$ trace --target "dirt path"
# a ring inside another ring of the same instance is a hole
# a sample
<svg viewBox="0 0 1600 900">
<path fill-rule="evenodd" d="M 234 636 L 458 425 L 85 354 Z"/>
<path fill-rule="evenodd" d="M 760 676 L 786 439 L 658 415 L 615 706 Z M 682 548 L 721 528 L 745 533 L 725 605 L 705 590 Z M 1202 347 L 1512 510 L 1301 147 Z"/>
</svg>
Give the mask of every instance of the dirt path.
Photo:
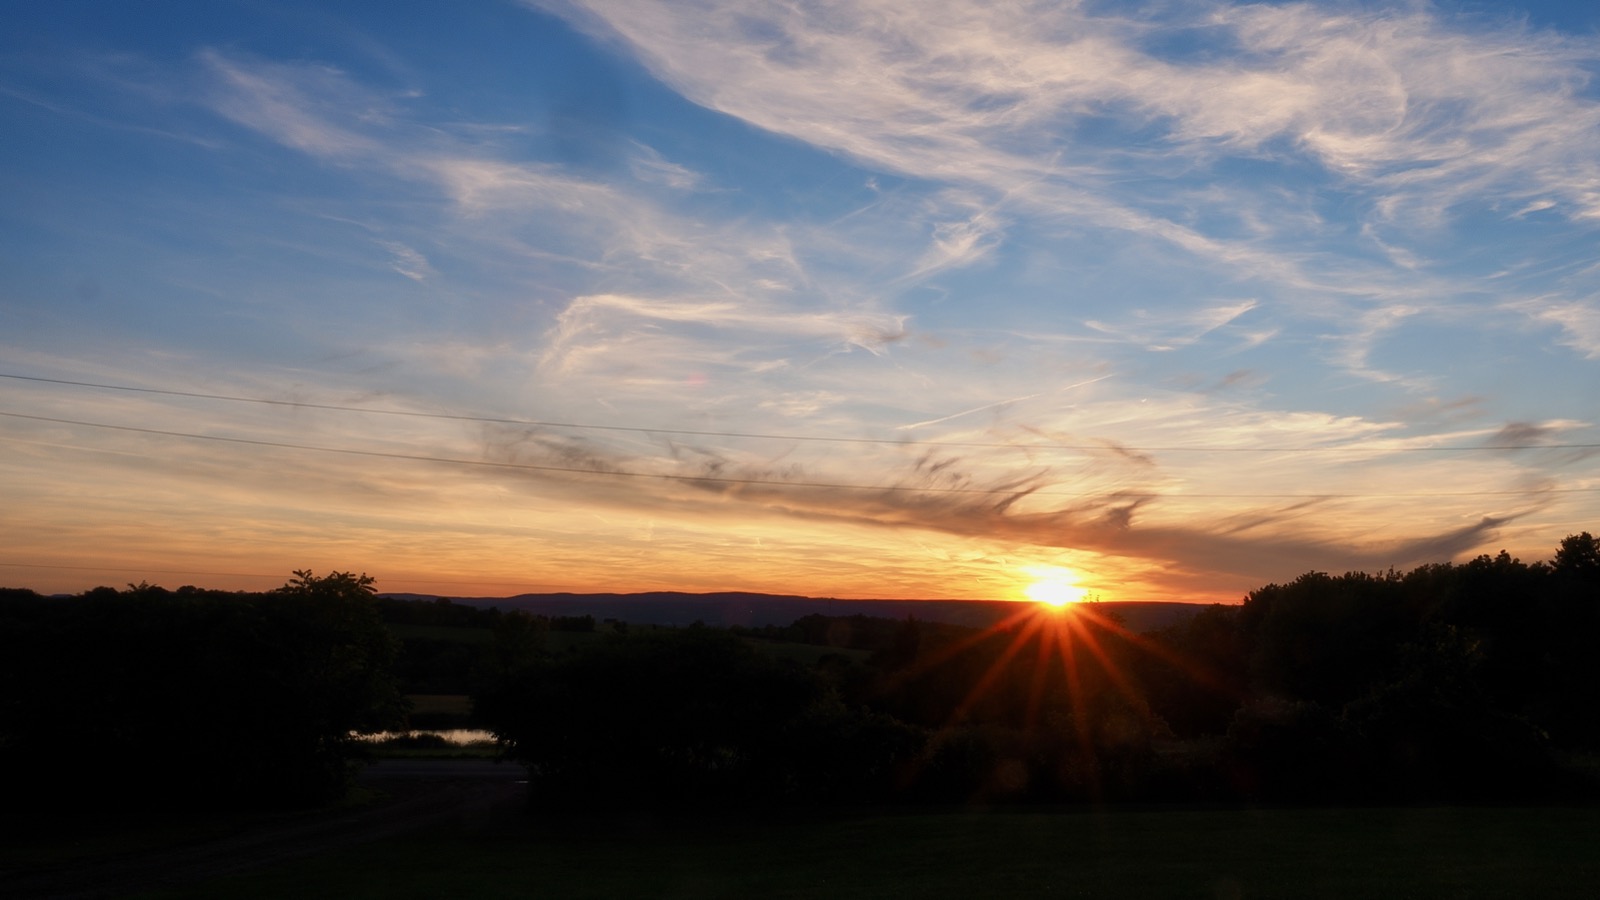
<svg viewBox="0 0 1600 900">
<path fill-rule="evenodd" d="M 314 813 L 236 824 L 215 837 L 191 839 L 149 850 L 119 853 L 42 866 L 16 865 L 0 873 L 0 895 L 10 899 L 120 897 L 248 871 L 290 860 L 429 827 L 474 828 L 493 821 L 498 814 L 514 812 L 522 801 L 525 788 L 520 767 L 483 760 L 386 760 L 362 772 L 361 783 L 386 793 L 384 799 L 353 809 Z"/>
</svg>

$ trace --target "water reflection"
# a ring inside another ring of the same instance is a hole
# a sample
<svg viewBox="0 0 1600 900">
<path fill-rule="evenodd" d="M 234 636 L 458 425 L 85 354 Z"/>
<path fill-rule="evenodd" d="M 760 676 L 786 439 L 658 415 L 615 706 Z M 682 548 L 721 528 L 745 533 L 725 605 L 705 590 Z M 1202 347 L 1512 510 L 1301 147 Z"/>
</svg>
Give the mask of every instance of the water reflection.
<svg viewBox="0 0 1600 900">
<path fill-rule="evenodd" d="M 356 735 L 360 740 L 377 743 L 401 739 L 411 739 L 432 737 L 441 739 L 453 745 L 463 746 L 494 742 L 494 736 L 490 731 L 478 729 L 444 729 L 433 730 L 389 731 Z"/>
</svg>

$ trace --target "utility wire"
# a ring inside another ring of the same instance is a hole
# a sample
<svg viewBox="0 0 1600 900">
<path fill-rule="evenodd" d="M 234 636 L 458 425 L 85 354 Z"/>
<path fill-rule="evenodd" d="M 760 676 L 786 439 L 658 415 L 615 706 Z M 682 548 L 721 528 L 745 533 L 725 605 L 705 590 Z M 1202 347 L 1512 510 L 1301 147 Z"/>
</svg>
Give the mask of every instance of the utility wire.
<svg viewBox="0 0 1600 900">
<path fill-rule="evenodd" d="M 284 576 L 266 574 L 186 570 L 152 569 L 130 566 L 94 566 L 42 564 L 32 563 L 0 562 L 0 567 L 25 568 L 72 571 L 103 572 L 118 572 L 130 569 L 138 574 L 209 575 L 215 576 L 259 578 L 280 578 Z"/>
<path fill-rule="evenodd" d="M 0 561 L 0 567 L 37 569 L 59 571 L 102 573 L 118 573 L 117 580 L 133 577 L 168 575 L 227 577 L 261 579 L 282 582 L 285 574 L 244 573 L 201 570 L 179 570 L 121 565 L 94 566 L 24 563 Z M 484 599 L 513 599 L 518 596 L 558 593 L 550 590 L 534 590 L 526 578 L 509 577 L 498 580 L 471 580 L 404 577 L 395 576 L 395 580 L 406 586 L 421 586 L 444 585 L 471 588 L 496 590 L 500 595 Z M 380 590 L 375 596 L 382 598 L 401 595 L 438 596 L 430 593 L 424 594 L 416 591 Z M 453 592 L 447 599 L 479 599 Z M 258 589 L 249 593 L 269 593 L 271 589 L 264 591 Z"/>
<path fill-rule="evenodd" d="M 150 388 L 0 373 L 0 378 L 86 388 L 241 403 L 429 419 L 552 428 L 709 437 L 857 444 L 1036 450 L 1045 449 L 1092 451 L 1261 453 L 1466 452 L 1525 450 L 1577 450 L 1600 449 L 1600 443 L 1456 445 L 1420 447 L 1381 447 L 1361 446 L 1315 447 L 1130 446 L 1112 443 L 1089 444 L 939 441 L 884 438 L 864 438 L 749 432 L 695 430 L 551 421 L 388 409 Z"/>
<path fill-rule="evenodd" d="M 743 485 L 766 485 L 784 487 L 846 489 L 869 491 L 903 491 L 1010 495 L 1020 492 L 1015 489 L 962 488 L 946 487 L 913 488 L 900 486 L 877 486 L 841 483 L 793 481 L 702 475 L 691 475 L 506 462 L 324 446 L 173 431 L 84 421 L 0 411 L 0 416 L 69 425 L 178 438 L 284 449 L 512 470 L 531 471 Z"/>
<path fill-rule="evenodd" d="M 283 574 L 224 572 L 201 570 L 179 570 L 121 565 L 93 566 L 26 563 L 0 561 L 0 567 L 92 572 L 122 572 L 131 571 L 138 575 L 204 575 L 226 577 L 272 579 L 283 579 Z M 435 584 L 479 587 L 512 586 L 523 583 L 525 579 L 508 578 L 500 581 L 473 581 L 405 578 L 405 584 Z"/>
<path fill-rule="evenodd" d="M 1301 494 L 1269 493 L 1208 493 L 1107 490 L 1070 492 L 1056 491 L 1033 491 L 1022 488 L 917 487 L 898 485 L 877 486 L 860 484 L 642 472 L 482 460 L 337 447 L 173 431 L 0 411 L 2 417 L 193 440 L 315 452 L 499 469 L 736 485 L 837 489 L 876 492 L 930 493 L 1013 496 L 1018 495 L 1076 497 L 1103 496 L 1130 499 L 1181 498 L 1328 499 L 1359 499 L 1381 497 L 1432 498 L 1480 496 L 1519 496 L 1531 494 L 1568 494 L 1600 492 L 1600 488 L 1549 489 L 1367 494 L 1333 492 Z"/>
</svg>

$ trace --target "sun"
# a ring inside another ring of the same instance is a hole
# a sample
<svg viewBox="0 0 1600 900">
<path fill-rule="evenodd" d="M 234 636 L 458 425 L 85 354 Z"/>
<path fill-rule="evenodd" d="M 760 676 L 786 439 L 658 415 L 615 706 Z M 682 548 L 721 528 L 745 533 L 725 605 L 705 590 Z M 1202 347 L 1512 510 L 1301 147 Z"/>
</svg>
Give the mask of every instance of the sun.
<svg viewBox="0 0 1600 900">
<path fill-rule="evenodd" d="M 1086 589 L 1077 584 L 1075 574 L 1069 570 L 1040 568 L 1028 570 L 1036 579 L 1024 589 L 1024 594 L 1031 600 L 1048 606 L 1061 607 L 1082 601 L 1087 593 Z"/>
<path fill-rule="evenodd" d="M 1079 602 L 1084 598 L 1086 591 L 1077 585 L 1057 580 L 1039 580 L 1026 587 L 1024 592 L 1029 599 L 1047 605 L 1057 607 Z"/>
</svg>

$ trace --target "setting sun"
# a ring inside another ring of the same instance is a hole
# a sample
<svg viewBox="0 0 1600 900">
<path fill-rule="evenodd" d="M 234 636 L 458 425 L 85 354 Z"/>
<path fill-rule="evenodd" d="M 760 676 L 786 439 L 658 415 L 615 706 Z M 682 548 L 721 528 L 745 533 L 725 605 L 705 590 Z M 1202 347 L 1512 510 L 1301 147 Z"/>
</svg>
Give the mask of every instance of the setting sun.
<svg viewBox="0 0 1600 900">
<path fill-rule="evenodd" d="M 1029 569 L 1030 574 L 1035 575 L 1035 580 L 1024 589 L 1024 593 L 1029 599 L 1042 604 L 1059 607 L 1082 601 L 1087 593 L 1086 589 L 1077 584 L 1075 574 L 1066 569 Z"/>
</svg>

